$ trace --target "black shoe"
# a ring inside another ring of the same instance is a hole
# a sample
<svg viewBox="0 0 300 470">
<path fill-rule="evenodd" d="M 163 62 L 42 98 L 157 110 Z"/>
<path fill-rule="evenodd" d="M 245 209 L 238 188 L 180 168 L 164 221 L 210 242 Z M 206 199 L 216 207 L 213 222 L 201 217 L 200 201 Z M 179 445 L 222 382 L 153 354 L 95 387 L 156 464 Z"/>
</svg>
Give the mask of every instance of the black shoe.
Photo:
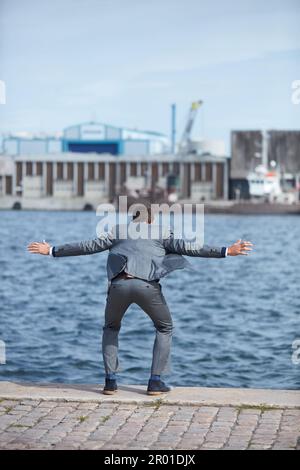
<svg viewBox="0 0 300 470">
<path fill-rule="evenodd" d="M 105 385 L 103 390 L 103 394 L 110 395 L 112 395 L 117 392 L 118 388 L 116 379 L 110 379 L 106 378 L 105 381 Z"/>
<path fill-rule="evenodd" d="M 150 379 L 148 383 L 148 387 L 147 392 L 148 395 L 159 395 L 162 393 L 166 393 L 170 391 L 171 389 L 170 387 L 166 386 L 164 382 L 160 380 L 152 380 Z"/>
</svg>

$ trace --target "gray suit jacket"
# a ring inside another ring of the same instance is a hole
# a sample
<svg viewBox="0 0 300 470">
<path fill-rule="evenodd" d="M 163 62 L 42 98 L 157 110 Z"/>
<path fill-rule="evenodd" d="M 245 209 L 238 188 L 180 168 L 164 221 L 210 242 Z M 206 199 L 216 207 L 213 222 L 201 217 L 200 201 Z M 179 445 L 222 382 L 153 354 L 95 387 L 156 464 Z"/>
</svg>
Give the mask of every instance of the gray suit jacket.
<svg viewBox="0 0 300 470">
<path fill-rule="evenodd" d="M 119 226 L 95 239 L 75 243 L 71 243 L 53 247 L 52 252 L 52 256 L 57 257 L 87 255 L 109 250 L 109 254 L 107 262 L 107 274 L 109 282 L 123 270 L 135 277 L 150 281 L 158 280 L 174 270 L 184 268 L 190 265 L 182 255 L 195 257 L 222 258 L 226 256 L 226 247 L 214 247 L 188 242 L 182 239 L 175 239 L 173 233 L 171 232 L 153 239 L 145 239 L 141 238 L 135 239 L 121 239 Z"/>
</svg>

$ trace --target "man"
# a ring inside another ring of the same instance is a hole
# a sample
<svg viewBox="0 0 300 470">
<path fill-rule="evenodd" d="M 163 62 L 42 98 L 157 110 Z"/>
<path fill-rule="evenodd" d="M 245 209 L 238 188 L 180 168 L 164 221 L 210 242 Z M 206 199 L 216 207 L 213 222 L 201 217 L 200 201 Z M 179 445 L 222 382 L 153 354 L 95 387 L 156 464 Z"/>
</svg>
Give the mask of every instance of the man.
<svg viewBox="0 0 300 470">
<path fill-rule="evenodd" d="M 120 225 L 112 231 L 92 240 L 52 247 L 46 242 L 33 242 L 28 246 L 28 250 L 33 253 L 58 257 L 87 255 L 109 250 L 109 254 L 107 262 L 107 271 L 109 286 L 105 311 L 105 323 L 103 329 L 102 350 L 106 376 L 103 394 L 114 394 L 117 390 L 116 373 L 118 369 L 118 337 L 122 319 L 128 307 L 133 303 L 139 305 L 152 320 L 156 330 L 151 371 L 147 392 L 150 396 L 168 392 L 170 388 L 161 380 L 161 376 L 168 369 L 173 328 L 171 315 L 162 292 L 159 280 L 172 271 L 186 267 L 188 263 L 182 255 L 188 256 L 214 258 L 224 258 L 228 256 L 247 255 L 252 248 L 251 242 L 239 240 L 228 248 L 220 247 L 200 246 L 196 243 L 191 243 L 181 239 L 175 239 L 171 232 L 157 237 L 134 238 L 120 236 Z M 140 227 L 148 229 L 154 220 L 150 206 L 144 211 L 137 211 L 132 223 L 138 223 Z"/>
</svg>

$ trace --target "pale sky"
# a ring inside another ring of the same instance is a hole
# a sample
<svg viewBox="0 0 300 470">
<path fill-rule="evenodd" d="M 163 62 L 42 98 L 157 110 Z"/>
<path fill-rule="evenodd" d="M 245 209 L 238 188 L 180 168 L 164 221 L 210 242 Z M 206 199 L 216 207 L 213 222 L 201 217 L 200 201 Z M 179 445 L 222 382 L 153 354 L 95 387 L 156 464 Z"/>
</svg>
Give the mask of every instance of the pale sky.
<svg viewBox="0 0 300 470">
<path fill-rule="evenodd" d="M 263 128 L 300 129 L 300 107 L 291 103 L 291 82 L 300 78 L 300 0 L 209 0 L 25 0 L 0 0 L 0 79 L 6 82 L 6 105 L 0 105 L 0 132 L 31 131 L 57 132 L 68 126 L 93 119 L 104 123 L 170 133 L 170 104 L 177 103 L 177 129 L 179 138 L 182 133 L 189 106 L 193 100 L 202 99 L 205 105 L 199 113 L 194 130 L 194 138 L 224 139 L 228 143 L 230 130 Z"/>
</svg>

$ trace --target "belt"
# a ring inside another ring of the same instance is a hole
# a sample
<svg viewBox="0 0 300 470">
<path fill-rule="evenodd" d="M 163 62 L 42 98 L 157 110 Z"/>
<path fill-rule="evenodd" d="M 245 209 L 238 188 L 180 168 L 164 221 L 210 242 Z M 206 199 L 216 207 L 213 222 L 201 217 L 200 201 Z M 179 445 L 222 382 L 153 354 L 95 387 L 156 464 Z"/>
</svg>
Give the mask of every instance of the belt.
<svg viewBox="0 0 300 470">
<path fill-rule="evenodd" d="M 129 274 L 123 271 L 117 275 L 117 276 L 113 278 L 116 279 L 136 279 L 136 277 Z"/>
<path fill-rule="evenodd" d="M 128 280 L 133 279 L 141 279 L 127 273 L 124 271 L 123 271 L 120 273 L 111 280 L 120 279 L 124 279 Z M 146 282 L 152 282 L 159 283 L 159 279 L 155 279 L 156 280 L 148 281 Z M 145 282 L 147 281 L 145 280 L 144 280 Z"/>
</svg>

